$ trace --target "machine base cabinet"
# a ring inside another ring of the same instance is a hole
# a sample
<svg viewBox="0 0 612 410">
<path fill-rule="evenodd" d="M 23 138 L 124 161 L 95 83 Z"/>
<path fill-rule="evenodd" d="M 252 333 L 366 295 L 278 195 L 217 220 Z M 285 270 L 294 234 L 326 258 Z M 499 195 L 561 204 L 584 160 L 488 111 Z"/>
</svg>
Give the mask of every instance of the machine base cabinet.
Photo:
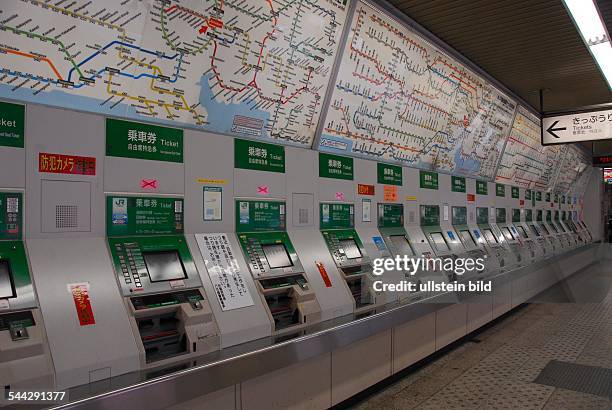
<svg viewBox="0 0 612 410">
<path fill-rule="evenodd" d="M 398 372 L 435 352 L 436 313 L 434 312 L 423 316 L 396 327 L 393 330 L 393 373 Z"/>
</svg>

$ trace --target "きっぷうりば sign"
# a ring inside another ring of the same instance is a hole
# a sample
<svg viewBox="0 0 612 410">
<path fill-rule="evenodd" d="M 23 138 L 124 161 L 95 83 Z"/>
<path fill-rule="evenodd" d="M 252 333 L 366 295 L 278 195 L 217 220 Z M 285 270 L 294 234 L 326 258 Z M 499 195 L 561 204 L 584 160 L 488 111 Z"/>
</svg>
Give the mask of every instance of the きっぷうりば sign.
<svg viewBox="0 0 612 410">
<path fill-rule="evenodd" d="M 112 119 L 106 119 L 106 155 L 110 156 L 160 161 L 182 163 L 183 161 L 183 131 L 179 129 L 171 128 L 148 124 Z"/>
<path fill-rule="evenodd" d="M 612 139 L 612 110 L 601 110 L 588 112 L 556 116 L 543 117 L 542 122 L 542 145 L 550 145 L 586 141 Z"/>
</svg>

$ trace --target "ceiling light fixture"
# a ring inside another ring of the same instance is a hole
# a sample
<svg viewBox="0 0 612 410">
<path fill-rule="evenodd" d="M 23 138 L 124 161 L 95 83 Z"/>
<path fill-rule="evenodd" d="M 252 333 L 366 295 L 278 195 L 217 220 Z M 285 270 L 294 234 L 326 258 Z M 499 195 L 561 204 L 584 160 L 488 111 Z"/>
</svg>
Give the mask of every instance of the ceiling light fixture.
<svg viewBox="0 0 612 410">
<path fill-rule="evenodd" d="M 594 0 L 562 0 L 565 6 L 573 20 L 583 40 L 603 74 L 608 84 L 610 90 L 612 90 L 612 46 L 608 32 Z"/>
</svg>

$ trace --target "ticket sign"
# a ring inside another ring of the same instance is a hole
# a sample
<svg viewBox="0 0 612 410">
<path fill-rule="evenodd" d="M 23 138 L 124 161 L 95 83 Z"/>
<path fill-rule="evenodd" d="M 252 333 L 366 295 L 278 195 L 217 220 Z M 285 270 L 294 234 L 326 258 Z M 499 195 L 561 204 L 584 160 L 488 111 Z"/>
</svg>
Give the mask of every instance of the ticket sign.
<svg viewBox="0 0 612 410">
<path fill-rule="evenodd" d="M 236 232 L 279 231 L 284 231 L 286 228 L 286 207 L 285 202 L 280 201 L 236 200 Z"/>
<path fill-rule="evenodd" d="M 388 164 L 381 163 L 377 163 L 377 180 L 379 184 L 395 185 L 402 186 L 402 167 Z"/>
<path fill-rule="evenodd" d="M 542 199 L 542 192 L 540 191 L 535 191 L 535 195 L 536 201 L 541 201 Z"/>
<path fill-rule="evenodd" d="M 499 197 L 505 197 L 505 185 L 501 184 L 496 184 L 496 196 Z"/>
<path fill-rule="evenodd" d="M 87 157 L 49 153 L 39 153 L 39 172 L 61 174 L 86 175 L 96 176 L 96 157 Z"/>
<path fill-rule="evenodd" d="M 404 223 L 404 210 L 402 204 L 378 204 L 378 227 L 402 227 Z"/>
<path fill-rule="evenodd" d="M 488 185 L 486 181 L 481 181 L 477 180 L 476 183 L 476 194 L 481 195 L 487 195 L 488 191 Z"/>
<path fill-rule="evenodd" d="M 335 179 L 354 180 L 354 165 L 353 158 L 324 153 L 319 153 L 319 177 L 331 178 Z"/>
<path fill-rule="evenodd" d="M 183 162 L 183 131 L 179 129 L 164 127 L 148 124 L 112 119 L 106 119 L 106 155 L 110 156 L 181 163 Z"/>
<path fill-rule="evenodd" d="M 531 196 L 532 196 L 531 190 L 527 189 L 525 191 L 525 199 L 527 200 L 531 200 Z"/>
<path fill-rule="evenodd" d="M 234 162 L 235 168 L 247 169 L 272 172 L 285 173 L 285 150 L 283 146 L 264 143 L 250 140 L 234 139 Z"/>
<path fill-rule="evenodd" d="M 520 193 L 520 191 L 518 187 L 512 187 L 511 190 L 511 197 L 514 199 L 519 199 Z"/>
<path fill-rule="evenodd" d="M 320 229 L 345 229 L 354 227 L 354 204 L 324 203 L 320 203 Z"/>
<path fill-rule="evenodd" d="M 183 198 L 126 196 L 107 196 L 107 225 L 107 236 L 159 235 L 182 234 L 184 230 Z"/>
<path fill-rule="evenodd" d="M 0 146 L 24 148 L 24 145 L 25 106 L 14 104 L 4 102 L 0 102 Z"/>
<path fill-rule="evenodd" d="M 14 240 L 22 238 L 22 226 L 23 204 L 23 197 L 22 193 L 0 192 L 0 240 Z"/>
<path fill-rule="evenodd" d="M 437 190 L 439 186 L 438 177 L 438 173 L 434 172 L 426 171 L 420 171 L 420 188 Z"/>
<path fill-rule="evenodd" d="M 574 142 L 612 139 L 612 110 L 602 110 L 600 111 L 584 112 L 584 113 L 545 117 L 542 120 L 542 145 L 547 145 L 562 144 Z"/>
<path fill-rule="evenodd" d="M 436 226 L 440 224 L 439 222 L 440 214 L 440 209 L 438 205 L 420 205 L 420 226 Z"/>
<path fill-rule="evenodd" d="M 463 177 L 452 176 L 451 179 L 451 190 L 454 192 L 458 192 L 465 193 L 466 191 L 466 179 Z"/>
</svg>

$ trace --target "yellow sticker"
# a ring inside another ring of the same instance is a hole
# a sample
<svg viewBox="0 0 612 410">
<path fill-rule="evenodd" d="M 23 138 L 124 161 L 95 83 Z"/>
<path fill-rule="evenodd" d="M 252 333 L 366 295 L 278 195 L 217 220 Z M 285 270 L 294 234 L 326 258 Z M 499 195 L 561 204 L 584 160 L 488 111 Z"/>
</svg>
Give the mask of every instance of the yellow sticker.
<svg viewBox="0 0 612 410">
<path fill-rule="evenodd" d="M 407 196 L 406 199 L 406 201 L 417 201 L 417 197 L 415 196 Z"/>
<path fill-rule="evenodd" d="M 210 179 L 199 178 L 195 181 L 199 183 L 210 184 L 215 184 L 222 185 L 227 184 L 227 180 L 224 180 Z"/>
</svg>

